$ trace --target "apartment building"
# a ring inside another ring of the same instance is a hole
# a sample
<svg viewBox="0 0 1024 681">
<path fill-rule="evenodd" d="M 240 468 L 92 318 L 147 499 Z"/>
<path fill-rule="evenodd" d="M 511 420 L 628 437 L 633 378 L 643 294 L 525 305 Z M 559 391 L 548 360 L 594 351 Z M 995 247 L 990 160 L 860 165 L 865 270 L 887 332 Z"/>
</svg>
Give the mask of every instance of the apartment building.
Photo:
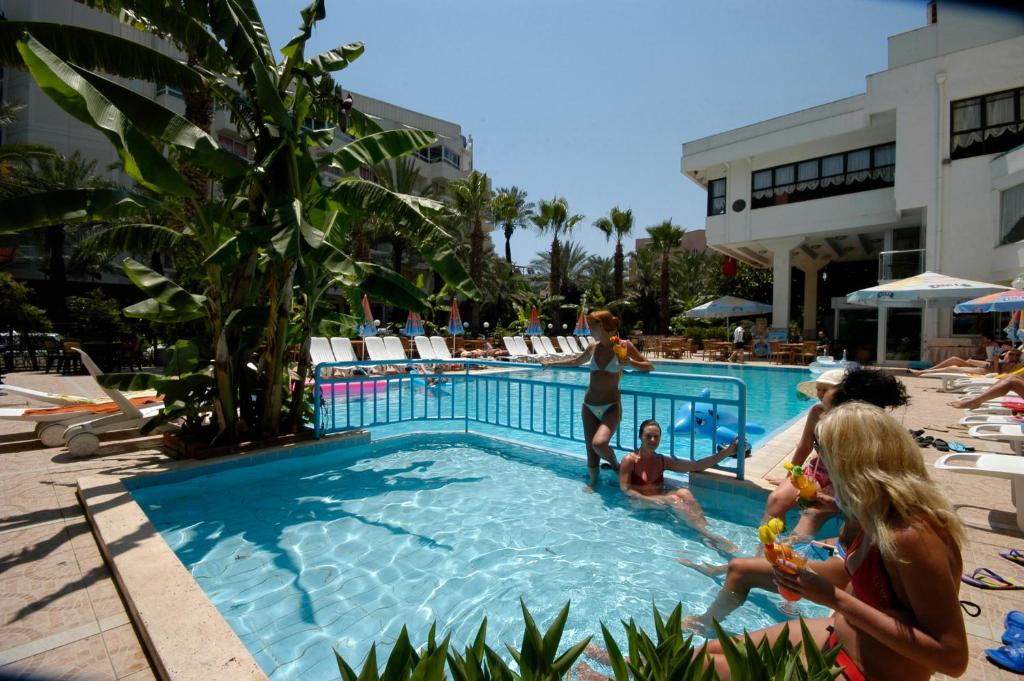
<svg viewBox="0 0 1024 681">
<path fill-rule="evenodd" d="M 120 183 L 129 184 L 133 181 L 119 169 L 119 159 L 113 147 L 103 135 L 68 115 L 40 90 L 25 70 L 8 69 L 0 72 L 0 97 L 5 103 L 23 105 L 17 120 L 2 131 L 0 142 L 49 145 L 65 156 L 78 151 L 85 159 L 96 161 L 96 172 Z M 473 168 L 472 139 L 464 135 L 459 124 L 418 112 L 353 91 L 354 105 L 385 129 L 415 128 L 435 132 L 438 143 L 412 156 L 421 179 L 414 191 L 420 192 L 430 186 L 440 192 L 450 180 L 466 177 Z M 94 10 L 74 0 L 0 0 L 0 11 L 7 20 L 38 21 L 72 24 L 121 36 L 182 59 L 184 55 L 157 36 L 140 32 L 108 14 Z M 226 110 L 216 109 L 211 133 L 223 147 L 242 156 L 251 154 L 250 146 L 232 123 Z M 14 262 L 7 268 L 19 279 L 36 280 L 45 278 L 39 255 L 30 240 L 20 239 Z M 156 83 L 118 79 L 120 83 L 152 98 L 178 113 L 185 113 L 182 93 L 174 88 Z M 340 134 L 333 146 L 339 146 L 352 139 Z M 122 281 L 117 274 L 104 279 Z"/>
<path fill-rule="evenodd" d="M 681 173 L 708 191 L 706 230 L 708 246 L 751 266 L 774 269 L 772 326 L 783 330 L 795 319 L 807 334 L 824 327 L 862 359 L 901 365 L 921 358 L 929 345 L 976 334 L 991 319 L 953 315 L 951 309 L 887 303 L 876 309 L 847 305 L 845 295 L 855 290 L 929 270 L 972 279 L 1009 284 L 1024 268 L 1024 15 L 1015 11 L 976 9 L 967 4 L 937 1 L 928 3 L 924 27 L 889 37 L 887 70 L 867 76 L 865 93 L 682 144 Z"/>
</svg>

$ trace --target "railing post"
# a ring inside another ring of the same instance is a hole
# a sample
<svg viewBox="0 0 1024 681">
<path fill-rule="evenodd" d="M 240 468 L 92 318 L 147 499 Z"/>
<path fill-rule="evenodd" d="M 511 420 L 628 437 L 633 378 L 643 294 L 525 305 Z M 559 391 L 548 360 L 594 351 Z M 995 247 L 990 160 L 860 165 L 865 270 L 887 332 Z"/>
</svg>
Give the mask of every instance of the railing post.
<svg viewBox="0 0 1024 681">
<path fill-rule="evenodd" d="M 315 376 L 313 397 L 314 413 L 314 439 L 320 439 L 322 435 L 321 426 L 321 422 L 322 418 L 321 413 L 323 402 L 320 390 L 321 382 L 319 364 L 314 368 Z"/>
</svg>

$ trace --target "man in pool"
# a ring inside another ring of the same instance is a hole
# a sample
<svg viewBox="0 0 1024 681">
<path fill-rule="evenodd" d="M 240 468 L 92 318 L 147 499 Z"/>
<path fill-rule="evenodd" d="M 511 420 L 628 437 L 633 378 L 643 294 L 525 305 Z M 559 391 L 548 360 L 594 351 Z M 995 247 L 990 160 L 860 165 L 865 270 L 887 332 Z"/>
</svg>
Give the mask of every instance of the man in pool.
<svg viewBox="0 0 1024 681">
<path fill-rule="evenodd" d="M 661 427 L 655 419 L 649 419 L 641 423 L 639 430 L 640 448 L 623 459 L 619 471 L 619 483 L 623 492 L 644 502 L 668 507 L 706 538 L 710 544 L 720 551 L 731 553 L 736 550 L 736 546 L 728 540 L 711 532 L 708 528 L 705 516 L 697 500 L 689 489 L 666 487 L 664 476 L 666 470 L 684 473 L 703 471 L 736 454 L 738 439 L 711 456 L 695 461 L 671 458 L 659 455 L 656 451 L 661 439 Z"/>
</svg>

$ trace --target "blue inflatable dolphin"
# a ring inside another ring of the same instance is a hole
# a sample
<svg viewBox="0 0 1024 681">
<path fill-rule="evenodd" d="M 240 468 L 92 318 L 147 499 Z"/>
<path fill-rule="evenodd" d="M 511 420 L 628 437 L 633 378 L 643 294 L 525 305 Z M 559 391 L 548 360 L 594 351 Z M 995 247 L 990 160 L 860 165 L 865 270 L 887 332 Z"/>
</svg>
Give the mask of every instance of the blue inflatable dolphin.
<svg viewBox="0 0 1024 681">
<path fill-rule="evenodd" d="M 719 443 L 726 444 L 737 438 L 738 420 L 737 410 L 730 408 L 720 408 L 709 402 L 698 402 L 684 404 L 676 413 L 673 428 L 676 433 L 687 434 L 692 427 L 699 436 L 710 438 L 716 436 Z M 765 433 L 765 428 L 757 423 L 747 421 L 746 426 L 747 434 L 761 434 Z M 704 388 L 699 395 L 700 398 L 710 398 L 710 388 Z"/>
</svg>

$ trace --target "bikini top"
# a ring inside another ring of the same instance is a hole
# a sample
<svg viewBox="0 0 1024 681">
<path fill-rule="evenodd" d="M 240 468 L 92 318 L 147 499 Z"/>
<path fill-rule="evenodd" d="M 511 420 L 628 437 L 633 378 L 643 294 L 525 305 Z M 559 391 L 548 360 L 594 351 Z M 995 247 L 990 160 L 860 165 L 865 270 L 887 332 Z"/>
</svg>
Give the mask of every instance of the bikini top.
<svg viewBox="0 0 1024 681">
<path fill-rule="evenodd" d="M 641 465 L 644 460 L 638 453 L 637 457 L 630 475 L 630 482 L 631 486 L 650 486 L 663 484 L 664 480 L 664 473 L 666 465 L 664 457 L 659 455 L 654 456 L 659 464 L 655 464 L 656 471 L 652 472 L 648 470 L 641 469 Z"/>
<path fill-rule="evenodd" d="M 880 609 L 891 609 L 900 606 L 891 581 L 884 564 L 880 551 L 876 545 L 871 545 L 867 550 L 867 554 L 854 572 L 849 573 L 849 555 L 854 553 L 862 545 L 865 535 L 861 531 L 847 549 L 846 563 L 847 571 L 850 575 L 854 595 L 861 600 L 871 606 Z"/>
<path fill-rule="evenodd" d="M 613 350 L 613 355 L 610 361 L 603 367 L 598 366 L 596 357 L 597 347 L 596 345 L 588 366 L 589 366 L 591 372 L 598 371 L 603 371 L 611 373 L 617 373 L 621 367 L 617 356 Z"/>
</svg>

